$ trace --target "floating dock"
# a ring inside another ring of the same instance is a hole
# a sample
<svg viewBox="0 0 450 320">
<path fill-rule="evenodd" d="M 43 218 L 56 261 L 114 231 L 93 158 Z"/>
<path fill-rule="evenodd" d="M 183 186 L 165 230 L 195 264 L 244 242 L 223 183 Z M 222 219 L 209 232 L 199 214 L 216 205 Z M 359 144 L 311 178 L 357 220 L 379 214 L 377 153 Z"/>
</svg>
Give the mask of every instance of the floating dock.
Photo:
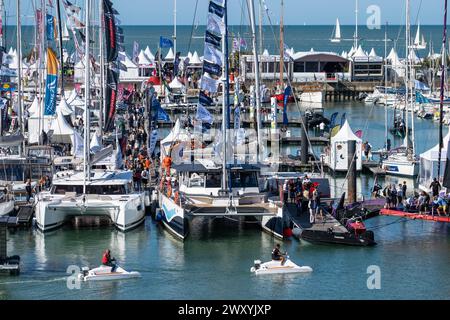
<svg viewBox="0 0 450 320">
<path fill-rule="evenodd" d="M 409 219 L 416 220 L 422 220 L 426 221 L 435 222 L 450 223 L 450 216 L 445 216 L 426 214 L 422 214 L 405 212 L 396 210 L 386 209 L 381 209 L 380 211 L 380 215 L 402 217 Z"/>
</svg>

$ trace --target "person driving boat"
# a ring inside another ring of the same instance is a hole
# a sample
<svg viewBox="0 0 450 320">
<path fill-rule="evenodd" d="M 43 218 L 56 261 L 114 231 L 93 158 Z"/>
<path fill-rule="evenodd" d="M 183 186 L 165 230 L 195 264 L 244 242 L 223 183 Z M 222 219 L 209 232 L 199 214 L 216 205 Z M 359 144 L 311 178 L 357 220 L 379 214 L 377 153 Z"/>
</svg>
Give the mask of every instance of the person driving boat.
<svg viewBox="0 0 450 320">
<path fill-rule="evenodd" d="M 111 272 L 114 273 L 117 267 L 115 263 L 115 258 L 111 258 L 110 251 L 108 248 L 104 253 L 102 259 L 102 263 L 104 266 L 108 266 L 112 267 Z"/>
<path fill-rule="evenodd" d="M 286 260 L 286 253 L 281 253 L 280 248 L 280 244 L 276 244 L 276 245 L 272 252 L 272 260 L 279 261 L 281 261 L 281 265 L 285 265 L 284 264 Z"/>
</svg>

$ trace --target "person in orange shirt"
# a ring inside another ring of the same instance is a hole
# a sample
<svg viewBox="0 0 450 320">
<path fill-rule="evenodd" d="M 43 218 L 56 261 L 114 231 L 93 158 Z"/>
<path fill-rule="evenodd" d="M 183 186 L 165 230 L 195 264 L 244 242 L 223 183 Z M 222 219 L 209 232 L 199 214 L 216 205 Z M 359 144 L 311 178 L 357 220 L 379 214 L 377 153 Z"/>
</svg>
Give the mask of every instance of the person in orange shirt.
<svg viewBox="0 0 450 320">
<path fill-rule="evenodd" d="M 148 169 L 150 168 L 151 163 L 149 158 L 148 157 L 145 161 L 145 168 Z"/>
</svg>

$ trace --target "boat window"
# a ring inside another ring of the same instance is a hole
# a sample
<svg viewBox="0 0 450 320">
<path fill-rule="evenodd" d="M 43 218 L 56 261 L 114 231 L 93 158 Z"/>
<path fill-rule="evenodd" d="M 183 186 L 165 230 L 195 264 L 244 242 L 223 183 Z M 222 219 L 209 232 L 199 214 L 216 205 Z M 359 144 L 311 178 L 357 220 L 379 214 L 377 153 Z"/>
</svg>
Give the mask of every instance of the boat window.
<svg viewBox="0 0 450 320">
<path fill-rule="evenodd" d="M 221 174 L 219 173 L 217 174 L 207 174 L 206 179 L 206 188 L 220 188 L 221 186 Z"/>
<path fill-rule="evenodd" d="M 9 164 L 5 164 L 1 166 L 0 167 L 0 180 L 5 181 L 24 181 L 26 176 L 24 173 L 25 169 L 24 166 L 16 164 L 15 165 Z"/>
<path fill-rule="evenodd" d="M 232 178 L 232 187 L 235 188 L 249 188 L 258 187 L 258 183 L 257 176 L 256 172 L 232 172 L 231 176 Z"/>
<path fill-rule="evenodd" d="M 126 194 L 126 187 L 123 185 L 107 185 L 105 186 L 87 186 L 86 192 L 87 194 L 110 195 L 121 195 Z M 75 185 L 55 185 L 51 193 L 56 194 L 63 195 L 67 193 L 75 193 L 79 195 L 83 194 L 83 186 Z"/>
<path fill-rule="evenodd" d="M 196 173 L 192 173 L 190 177 L 189 184 L 190 187 L 204 187 L 204 175 L 200 175 Z"/>
</svg>

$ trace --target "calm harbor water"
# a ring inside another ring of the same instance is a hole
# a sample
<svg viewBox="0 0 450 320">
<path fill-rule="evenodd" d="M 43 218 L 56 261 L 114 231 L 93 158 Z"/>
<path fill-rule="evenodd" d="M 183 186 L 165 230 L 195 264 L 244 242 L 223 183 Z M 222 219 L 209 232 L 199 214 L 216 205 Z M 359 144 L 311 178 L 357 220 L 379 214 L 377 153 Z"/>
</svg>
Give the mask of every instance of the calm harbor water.
<svg viewBox="0 0 450 320">
<path fill-rule="evenodd" d="M 297 275 L 253 276 L 249 270 L 255 259 L 268 260 L 273 246 L 277 241 L 261 231 L 257 225 L 219 219 L 213 220 L 203 219 L 195 220 L 190 237 L 183 243 L 179 242 L 148 217 L 144 225 L 126 234 L 119 233 L 111 228 L 77 229 L 67 227 L 44 235 L 35 230 L 21 231 L 9 235 L 8 246 L 10 254 L 19 254 L 22 260 L 22 274 L 18 277 L 0 277 L 0 299 L 263 299 L 450 299 L 450 225 L 407 220 L 390 217 L 378 217 L 367 221 L 368 228 L 374 229 L 377 246 L 370 248 L 357 248 L 336 246 L 314 245 L 294 240 L 284 242 L 283 247 L 297 264 L 311 266 L 314 270 L 313 274 Z M 80 290 L 68 290 L 66 268 L 71 265 L 96 267 L 100 262 L 102 252 L 109 247 L 121 266 L 128 270 L 141 271 L 142 278 L 129 281 L 97 283 L 83 283 Z M 346 112 L 351 125 L 355 131 L 361 129 L 376 149 L 383 146 L 384 132 L 384 108 L 367 106 L 360 103 L 338 103 L 324 105 L 327 117 L 335 111 Z M 431 121 L 416 120 L 418 152 L 423 152 L 437 143 L 437 125 Z M 377 265 L 381 270 L 381 290 L 371 290 L 367 289 L 367 267 Z M 373 184 L 372 177 L 361 176 L 358 182 L 361 194 L 368 194 Z M 343 178 L 331 178 L 337 196 L 344 186 Z M 291 108 L 291 116 L 295 118 L 295 109 Z M 413 185 L 412 179 L 408 184 Z"/>
</svg>

